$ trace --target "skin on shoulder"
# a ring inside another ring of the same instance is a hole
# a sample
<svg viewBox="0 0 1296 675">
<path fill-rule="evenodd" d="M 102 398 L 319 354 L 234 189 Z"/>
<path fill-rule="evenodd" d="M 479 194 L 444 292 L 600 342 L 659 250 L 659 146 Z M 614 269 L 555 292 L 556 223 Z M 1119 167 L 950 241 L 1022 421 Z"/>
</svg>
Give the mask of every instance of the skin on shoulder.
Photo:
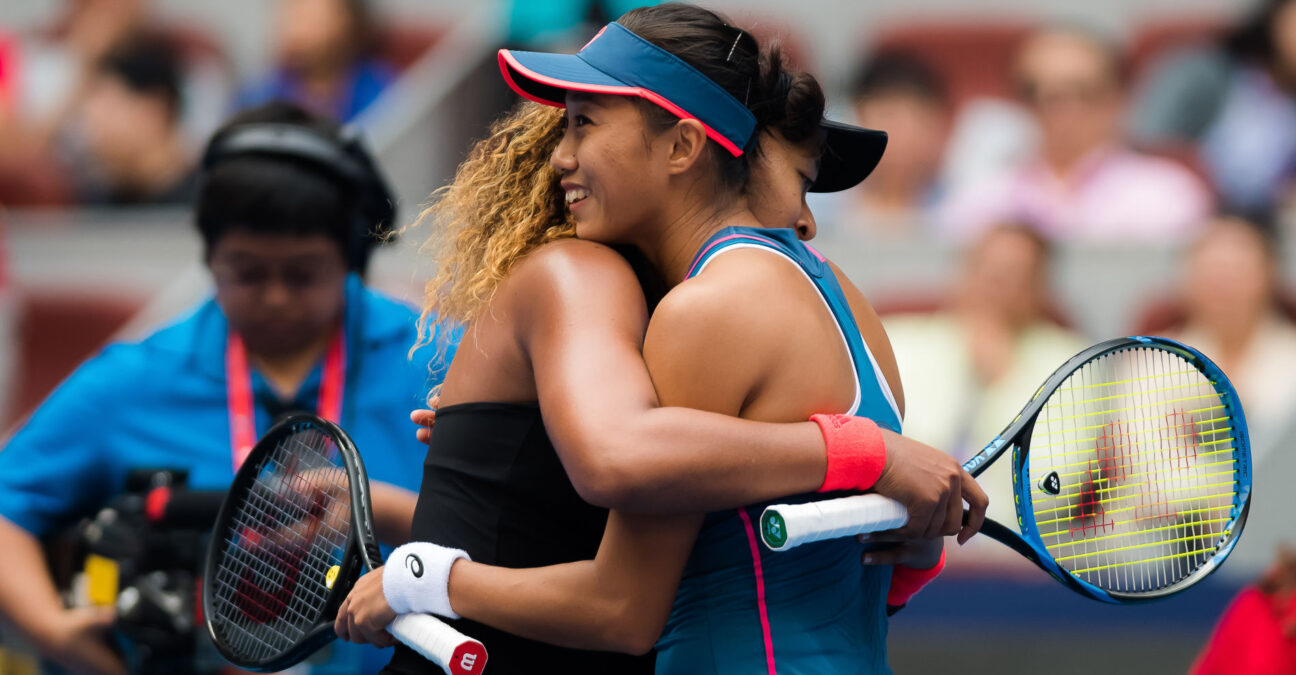
<svg viewBox="0 0 1296 675">
<path fill-rule="evenodd" d="M 531 359 L 536 339 L 543 339 L 541 333 L 560 333 L 548 336 L 550 343 L 564 336 L 590 342 L 579 337 L 588 333 L 604 336 L 608 328 L 631 338 L 637 350 L 648 319 L 642 291 L 629 263 L 613 249 L 598 243 L 566 238 L 544 244 L 524 256 L 499 285 L 484 311 L 468 328 L 461 348 L 445 377 L 441 406 L 470 401 L 536 401 L 539 395 L 535 370 L 544 367 L 544 359 Z M 592 316 L 603 317 L 596 325 L 588 319 Z"/>
<path fill-rule="evenodd" d="M 727 414 L 765 421 L 799 421 L 819 412 L 845 412 L 854 399 L 853 369 L 836 325 L 814 287 L 794 264 L 763 249 L 738 249 L 716 256 L 703 272 L 679 285 L 667 295 L 652 318 L 645 344 L 645 355 L 657 383 L 660 373 L 684 380 L 692 370 L 692 387 L 729 389 Z"/>
</svg>

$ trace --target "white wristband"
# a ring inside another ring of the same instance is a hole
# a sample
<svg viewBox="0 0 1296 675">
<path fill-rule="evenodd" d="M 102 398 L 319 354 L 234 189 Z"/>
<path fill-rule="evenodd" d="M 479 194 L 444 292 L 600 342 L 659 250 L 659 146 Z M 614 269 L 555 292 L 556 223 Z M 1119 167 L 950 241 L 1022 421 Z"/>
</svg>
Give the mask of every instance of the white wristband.
<svg viewBox="0 0 1296 675">
<path fill-rule="evenodd" d="M 452 549 L 427 542 L 411 542 L 396 548 L 388 558 L 383 577 L 383 591 L 388 604 L 397 614 L 428 613 L 454 619 L 460 618 L 451 607 L 448 595 L 448 580 L 451 568 L 457 559 L 472 560 L 464 550 Z"/>
</svg>

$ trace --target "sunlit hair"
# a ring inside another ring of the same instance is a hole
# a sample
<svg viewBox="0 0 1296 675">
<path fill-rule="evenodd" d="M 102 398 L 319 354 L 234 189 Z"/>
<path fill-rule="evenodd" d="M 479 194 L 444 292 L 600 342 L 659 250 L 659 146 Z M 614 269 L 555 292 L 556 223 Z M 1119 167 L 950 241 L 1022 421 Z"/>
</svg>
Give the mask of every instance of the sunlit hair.
<svg viewBox="0 0 1296 675">
<path fill-rule="evenodd" d="M 416 347 L 430 343 L 438 333 L 441 343 L 447 342 L 456 325 L 465 325 L 477 318 L 514 265 L 525 255 L 546 242 L 575 236 L 575 226 L 566 208 L 556 173 L 548 163 L 564 132 L 564 110 L 526 102 L 493 123 L 487 137 L 477 142 L 456 172 L 453 182 L 433 193 L 431 205 L 422 212 L 413 227 L 430 227 L 424 248 L 436 261 L 436 274 L 425 286 L 423 311 L 419 321 L 420 341 Z"/>
</svg>

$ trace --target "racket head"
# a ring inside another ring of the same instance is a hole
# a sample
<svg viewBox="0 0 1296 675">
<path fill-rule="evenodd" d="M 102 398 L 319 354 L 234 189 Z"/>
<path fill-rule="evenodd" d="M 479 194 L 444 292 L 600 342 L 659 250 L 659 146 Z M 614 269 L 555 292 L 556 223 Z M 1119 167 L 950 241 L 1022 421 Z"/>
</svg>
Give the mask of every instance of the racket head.
<svg viewBox="0 0 1296 675">
<path fill-rule="evenodd" d="M 297 413 L 276 424 L 255 446 L 237 473 L 215 523 L 203 578 L 203 615 L 207 632 L 222 655 L 237 667 L 269 673 L 293 666 L 334 638 L 332 623 L 338 608 L 361 571 L 374 568 L 379 553 L 373 538 L 367 479 L 353 442 L 339 427 L 317 416 Z"/>
<path fill-rule="evenodd" d="M 1243 411 L 1233 386 L 1213 362 L 1193 348 L 1165 338 L 1139 336 L 1102 342 L 1076 355 L 1053 374 L 1002 437 L 1013 449 L 1014 498 L 1022 537 L 1036 553 L 1035 562 L 1076 592 L 1109 603 L 1134 603 L 1161 598 L 1186 589 L 1211 574 L 1230 553 L 1243 529 L 1250 504 L 1251 468 L 1249 438 Z"/>
</svg>

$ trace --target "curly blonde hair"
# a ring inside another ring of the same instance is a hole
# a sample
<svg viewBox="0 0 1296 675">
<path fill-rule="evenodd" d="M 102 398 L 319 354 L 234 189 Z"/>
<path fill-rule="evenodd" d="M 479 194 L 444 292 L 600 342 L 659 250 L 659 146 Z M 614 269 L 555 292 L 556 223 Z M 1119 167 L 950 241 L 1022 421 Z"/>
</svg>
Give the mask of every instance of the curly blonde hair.
<svg viewBox="0 0 1296 675">
<path fill-rule="evenodd" d="M 575 226 L 565 206 L 556 171 L 548 163 L 564 132 L 564 110 L 526 102 L 493 123 L 488 136 L 475 144 L 466 160 L 458 167 L 453 183 L 434 191 L 431 205 L 424 209 L 414 224 L 432 226 L 422 250 L 430 252 L 437 264 L 436 274 L 425 286 L 419 346 L 431 343 L 437 334 L 447 343 L 455 325 L 466 325 L 479 316 L 501 282 L 523 256 L 546 242 L 575 236 Z"/>
</svg>

